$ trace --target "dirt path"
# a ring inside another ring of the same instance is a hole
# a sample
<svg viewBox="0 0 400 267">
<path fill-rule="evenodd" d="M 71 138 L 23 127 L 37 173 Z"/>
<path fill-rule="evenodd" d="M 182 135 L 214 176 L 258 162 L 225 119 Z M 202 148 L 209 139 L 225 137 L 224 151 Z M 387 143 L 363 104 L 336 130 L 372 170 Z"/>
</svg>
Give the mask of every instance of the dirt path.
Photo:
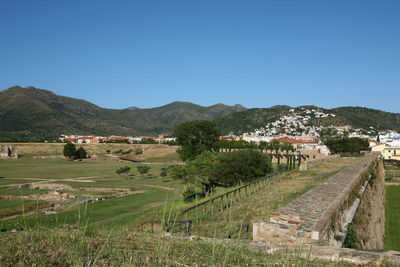
<svg viewBox="0 0 400 267">
<path fill-rule="evenodd" d="M 34 183 L 38 183 L 36 184 L 44 183 L 58 183 L 63 181 L 74 182 L 94 182 L 96 181 L 91 179 L 102 178 L 98 176 L 90 176 L 88 177 L 66 178 L 57 179 L 41 178 L 2 178 L 4 179 L 23 180 L 27 180 L 38 181 Z M 26 182 L 21 183 L 13 184 L 0 185 L 0 187 L 14 187 L 22 184 L 26 184 Z"/>
</svg>

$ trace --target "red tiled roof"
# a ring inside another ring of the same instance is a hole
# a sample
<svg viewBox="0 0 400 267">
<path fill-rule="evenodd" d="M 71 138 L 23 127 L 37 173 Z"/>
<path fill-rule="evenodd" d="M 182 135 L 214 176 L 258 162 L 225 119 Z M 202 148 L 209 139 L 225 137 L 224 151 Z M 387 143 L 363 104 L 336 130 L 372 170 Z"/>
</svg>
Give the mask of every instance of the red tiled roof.
<svg viewBox="0 0 400 267">
<path fill-rule="evenodd" d="M 285 138 L 278 138 L 277 140 L 282 143 L 286 143 L 301 144 L 314 144 L 318 142 L 314 141 L 308 141 L 295 139 L 289 138 L 283 137 Z"/>
<path fill-rule="evenodd" d="M 124 140 L 127 138 L 123 137 L 110 137 L 109 140 Z"/>
</svg>

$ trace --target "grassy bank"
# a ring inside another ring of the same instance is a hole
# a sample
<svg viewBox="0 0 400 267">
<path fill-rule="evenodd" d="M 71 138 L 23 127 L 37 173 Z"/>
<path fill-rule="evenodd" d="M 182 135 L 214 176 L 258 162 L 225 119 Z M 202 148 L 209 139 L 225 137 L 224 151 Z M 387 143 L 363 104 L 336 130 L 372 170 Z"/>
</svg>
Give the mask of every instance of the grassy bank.
<svg viewBox="0 0 400 267">
<path fill-rule="evenodd" d="M 385 210 L 386 214 L 385 235 L 385 248 L 392 250 L 400 251 L 400 228 L 399 224 L 400 220 L 400 186 L 393 185 L 395 186 L 386 186 L 385 191 L 386 189 L 386 203 Z"/>
</svg>

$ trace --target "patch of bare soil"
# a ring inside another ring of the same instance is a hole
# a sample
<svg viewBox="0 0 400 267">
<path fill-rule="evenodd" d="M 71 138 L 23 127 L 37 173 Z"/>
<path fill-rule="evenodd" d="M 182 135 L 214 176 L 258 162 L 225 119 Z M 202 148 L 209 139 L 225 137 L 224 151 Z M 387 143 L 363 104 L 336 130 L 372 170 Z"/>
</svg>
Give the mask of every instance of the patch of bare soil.
<svg viewBox="0 0 400 267">
<path fill-rule="evenodd" d="M 76 182 L 80 182 L 87 183 L 96 182 L 95 180 L 79 179 L 63 179 L 62 181 Z"/>
<path fill-rule="evenodd" d="M 79 190 L 82 190 L 96 192 L 108 192 L 112 191 L 127 192 L 133 192 L 128 188 L 109 188 L 93 187 L 86 187 L 88 188 L 82 187 L 84 188 L 79 188 Z"/>
<path fill-rule="evenodd" d="M 142 148 L 143 152 L 142 154 L 136 155 L 133 153 L 126 155 L 122 156 L 125 158 L 129 158 L 130 160 L 141 161 L 145 161 L 146 159 L 153 158 L 161 158 L 176 157 L 177 153 L 176 151 L 179 147 L 178 146 L 158 145 L 135 145 L 138 147 Z"/>
<path fill-rule="evenodd" d="M 20 184 L 15 187 L 19 188 L 38 189 L 57 190 L 61 191 L 62 190 L 71 190 L 73 189 L 72 186 L 64 184 L 48 183 L 29 183 L 27 184 Z"/>
<path fill-rule="evenodd" d="M 33 156 L 34 159 L 64 159 L 65 157 L 61 155 L 49 155 L 45 156 Z"/>
</svg>

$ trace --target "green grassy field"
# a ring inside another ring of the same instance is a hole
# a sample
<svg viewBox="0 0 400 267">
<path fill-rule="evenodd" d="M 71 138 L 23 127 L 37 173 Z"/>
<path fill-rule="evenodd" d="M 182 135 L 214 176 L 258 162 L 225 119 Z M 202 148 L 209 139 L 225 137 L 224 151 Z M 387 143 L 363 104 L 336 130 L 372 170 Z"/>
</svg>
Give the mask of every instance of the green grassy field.
<svg viewBox="0 0 400 267">
<path fill-rule="evenodd" d="M 34 201 L 30 200 L 12 199 L 11 200 L 5 199 L 1 199 L 0 197 L 0 218 L 4 217 L 5 216 L 10 216 L 18 214 L 30 212 L 43 207 L 47 204 L 43 201 Z M 2 224 L 0 220 L 0 229 Z"/>
<path fill-rule="evenodd" d="M 385 209 L 386 213 L 385 236 L 385 248 L 392 250 L 400 251 L 400 228 L 399 224 L 400 220 L 400 186 L 392 186 L 385 186 L 386 194 L 386 204 Z"/>
<path fill-rule="evenodd" d="M 4 160 L 0 161 L 0 177 L 0 181 L 12 178 L 28 178 L 51 179 L 64 179 L 69 178 L 90 177 L 97 176 L 103 178 L 114 178 L 119 176 L 114 172 L 118 167 L 127 166 L 131 166 L 131 174 L 139 175 L 136 167 L 138 164 L 127 162 L 103 162 L 81 161 L 68 161 L 60 159 L 43 159 L 23 158 L 18 160 Z M 158 164 L 151 165 L 150 173 L 158 175 L 162 164 L 158 165 Z"/>
<path fill-rule="evenodd" d="M 100 226 L 104 226 L 108 228 L 119 228 L 123 226 L 128 226 L 134 224 L 135 220 L 141 216 L 145 215 L 150 212 L 154 212 L 157 208 L 161 209 L 165 201 L 167 192 L 156 189 L 140 194 L 130 195 L 122 198 L 118 198 L 105 201 L 88 204 L 83 204 L 75 206 L 67 210 L 54 214 L 44 215 L 46 214 L 38 214 L 27 216 L 21 216 L 15 219 L 5 220 L 0 223 L 3 229 L 30 228 L 40 226 L 49 228 L 71 226 L 77 226 L 82 227 L 87 224 Z M 17 204 L 21 205 L 21 200 Z"/>
<path fill-rule="evenodd" d="M 79 204 L 79 199 L 66 204 L 70 207 L 55 215 L 49 215 L 39 214 L 23 216 L 17 218 L 2 220 L 0 226 L 4 229 L 9 229 L 22 227 L 26 228 L 40 224 L 46 227 L 53 227 L 63 224 L 73 224 L 79 221 L 100 225 L 130 225 L 143 216 L 161 210 L 169 194 L 169 200 L 180 197 L 180 190 L 185 186 L 179 181 L 169 179 L 163 180 L 159 175 L 161 168 L 167 166 L 162 164 L 152 164 L 148 174 L 140 175 L 136 167 L 142 164 L 127 162 L 103 162 L 67 161 L 60 159 L 43 159 L 23 158 L 19 160 L 6 160 L 0 161 L 0 195 L 9 195 L 17 197 L 13 199 L 1 199 L 1 217 L 31 211 L 35 208 L 45 206 L 41 200 L 39 206 L 35 205 L 36 201 L 17 199 L 20 196 L 27 196 L 35 194 L 42 194 L 52 190 L 44 189 L 10 188 L 9 185 L 22 183 L 43 182 L 55 184 L 69 185 L 73 187 L 73 191 L 60 191 L 73 194 L 78 198 L 83 195 L 90 196 L 97 196 L 108 195 L 131 190 L 139 193 L 124 197 L 90 204 Z M 130 166 L 131 170 L 128 176 L 124 174 L 120 176 L 114 171 L 121 166 Z"/>
</svg>

